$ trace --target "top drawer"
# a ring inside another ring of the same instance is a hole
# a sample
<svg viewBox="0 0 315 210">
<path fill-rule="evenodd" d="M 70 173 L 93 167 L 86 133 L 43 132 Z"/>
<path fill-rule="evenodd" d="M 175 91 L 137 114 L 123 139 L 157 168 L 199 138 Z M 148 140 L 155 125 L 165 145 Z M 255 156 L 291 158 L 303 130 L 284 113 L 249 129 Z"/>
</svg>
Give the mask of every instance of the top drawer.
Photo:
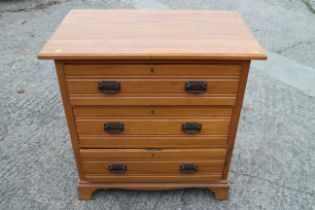
<svg viewBox="0 0 315 210">
<path fill-rule="evenodd" d="M 107 65 L 95 64 L 68 64 L 64 66 L 64 70 L 67 77 L 75 76 L 90 76 L 88 77 L 106 76 L 110 77 L 111 76 L 117 77 L 118 76 L 235 76 L 239 77 L 241 69 L 241 65 L 235 64 L 155 64 L 111 64 Z"/>
<path fill-rule="evenodd" d="M 234 105 L 236 101 L 239 80 L 241 69 L 241 65 L 236 63 L 228 64 L 149 64 L 136 64 L 132 63 L 128 64 L 66 64 L 64 68 L 66 82 L 71 105 L 78 105 Z"/>
</svg>

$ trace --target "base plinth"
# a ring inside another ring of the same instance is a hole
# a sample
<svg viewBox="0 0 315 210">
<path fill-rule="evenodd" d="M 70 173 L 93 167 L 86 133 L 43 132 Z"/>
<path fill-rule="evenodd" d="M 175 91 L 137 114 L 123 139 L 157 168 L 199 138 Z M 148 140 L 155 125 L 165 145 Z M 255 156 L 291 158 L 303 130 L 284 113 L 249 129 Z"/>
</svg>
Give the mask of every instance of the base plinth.
<svg viewBox="0 0 315 210">
<path fill-rule="evenodd" d="M 80 200 L 91 200 L 94 192 L 97 190 L 114 189 L 138 190 L 146 190 L 150 191 L 157 190 L 173 190 L 177 189 L 198 188 L 206 188 L 214 193 L 214 198 L 218 200 L 225 200 L 229 198 L 229 185 L 227 181 L 225 181 L 214 183 L 95 183 L 80 181 L 78 185 L 78 194 Z"/>
</svg>

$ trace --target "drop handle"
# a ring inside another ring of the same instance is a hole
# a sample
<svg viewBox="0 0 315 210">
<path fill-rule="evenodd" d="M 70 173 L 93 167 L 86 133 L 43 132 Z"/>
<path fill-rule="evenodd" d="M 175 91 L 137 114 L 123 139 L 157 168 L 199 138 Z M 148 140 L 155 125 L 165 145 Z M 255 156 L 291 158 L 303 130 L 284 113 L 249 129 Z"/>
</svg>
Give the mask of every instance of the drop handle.
<svg viewBox="0 0 315 210">
<path fill-rule="evenodd" d="M 187 93 L 194 94 L 202 94 L 206 92 L 207 90 L 207 82 L 201 81 L 187 81 L 185 84 L 185 90 Z"/>
<path fill-rule="evenodd" d="M 104 125 L 104 131 L 106 131 L 108 133 L 119 133 L 123 132 L 124 128 L 124 124 L 119 122 L 106 122 Z"/>
<path fill-rule="evenodd" d="M 108 171 L 112 173 L 116 173 L 121 174 L 125 173 L 127 170 L 127 165 L 123 164 L 112 164 L 108 165 Z"/>
<path fill-rule="evenodd" d="M 198 171 L 198 165 L 194 164 L 181 164 L 180 167 L 180 172 L 185 173 L 194 173 Z"/>
<path fill-rule="evenodd" d="M 187 123 L 183 123 L 182 126 L 182 131 L 187 134 L 197 134 L 201 132 L 202 128 L 202 124 L 193 122 L 185 122 Z"/>
<path fill-rule="evenodd" d="M 103 93 L 106 94 L 115 94 L 119 92 L 120 92 L 121 86 L 120 87 L 120 82 L 114 81 L 108 81 L 102 80 L 98 82 L 98 90 Z"/>
</svg>

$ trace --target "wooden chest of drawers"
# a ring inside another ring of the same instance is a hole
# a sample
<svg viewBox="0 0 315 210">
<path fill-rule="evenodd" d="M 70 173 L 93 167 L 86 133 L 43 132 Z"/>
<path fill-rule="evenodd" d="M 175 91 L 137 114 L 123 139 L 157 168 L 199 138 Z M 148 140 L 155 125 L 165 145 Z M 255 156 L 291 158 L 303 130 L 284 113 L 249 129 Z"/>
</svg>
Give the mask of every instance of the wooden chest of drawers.
<svg viewBox="0 0 315 210">
<path fill-rule="evenodd" d="M 73 10 L 67 16 L 49 41 L 38 55 L 39 59 L 54 59 L 80 180 L 78 190 L 80 199 L 91 199 L 93 192 L 98 189 L 107 189 L 118 188 L 122 189 L 157 190 L 185 188 L 207 188 L 213 191 L 216 199 L 227 199 L 229 187 L 228 182 L 228 172 L 251 59 L 266 59 L 266 56 L 236 12 L 196 11 L 164 11 L 98 10 Z"/>
</svg>

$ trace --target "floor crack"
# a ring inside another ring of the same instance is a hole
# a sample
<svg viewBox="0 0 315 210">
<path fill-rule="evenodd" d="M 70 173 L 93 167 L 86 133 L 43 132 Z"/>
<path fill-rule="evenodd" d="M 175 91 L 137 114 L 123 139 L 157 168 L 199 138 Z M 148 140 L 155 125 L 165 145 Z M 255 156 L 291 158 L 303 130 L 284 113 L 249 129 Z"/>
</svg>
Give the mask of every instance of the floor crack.
<svg viewBox="0 0 315 210">
<path fill-rule="evenodd" d="M 314 42 L 312 41 L 302 41 L 298 42 L 290 46 L 276 51 L 276 53 L 280 53 L 279 54 L 290 49 L 294 48 L 299 45 L 304 44 L 310 44 Z"/>
<path fill-rule="evenodd" d="M 315 192 L 309 192 L 302 190 L 301 190 L 294 188 L 283 185 L 265 178 L 253 175 L 247 173 L 243 173 L 232 170 L 229 171 L 232 173 L 237 174 L 242 176 L 246 176 L 248 177 L 257 179 L 268 182 L 268 183 L 276 185 L 280 187 L 285 188 L 289 190 L 295 191 L 301 193 L 308 194 L 306 195 L 314 196 L 314 194 Z"/>
<path fill-rule="evenodd" d="M 315 10 L 312 6 L 310 0 L 302 0 L 302 1 L 305 5 L 309 11 L 315 15 Z"/>
<path fill-rule="evenodd" d="M 58 0 L 52 0 L 54 1 L 49 1 L 44 3 L 34 4 L 34 6 L 30 7 L 22 8 L 12 9 L 8 9 L 3 12 L 13 12 L 11 13 L 20 12 L 26 11 L 37 10 L 46 9 L 47 7 L 63 3 L 71 1 L 72 0 L 66 0 L 62 1 Z"/>
</svg>

